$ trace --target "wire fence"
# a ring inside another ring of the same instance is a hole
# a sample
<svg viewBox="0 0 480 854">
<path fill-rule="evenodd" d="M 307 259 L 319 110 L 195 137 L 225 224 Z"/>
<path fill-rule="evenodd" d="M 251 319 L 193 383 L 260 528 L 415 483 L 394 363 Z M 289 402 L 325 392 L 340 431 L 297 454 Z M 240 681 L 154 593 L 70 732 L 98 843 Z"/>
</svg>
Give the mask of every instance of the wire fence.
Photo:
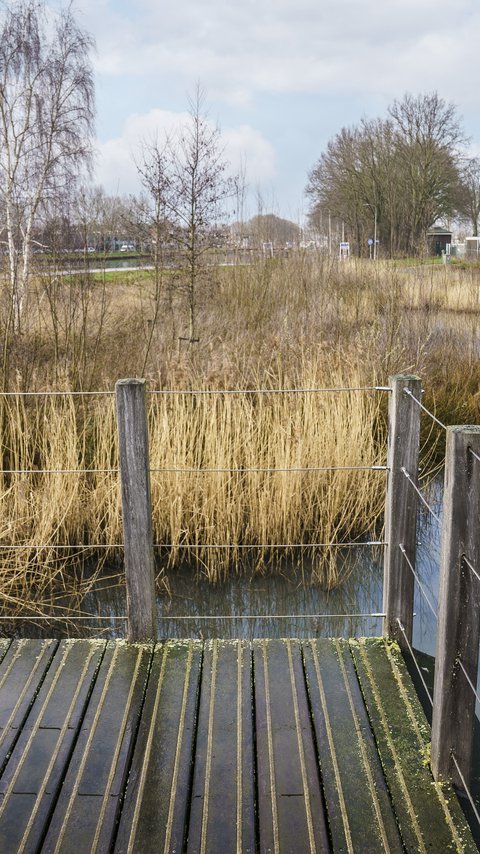
<svg viewBox="0 0 480 854">
<path fill-rule="evenodd" d="M 437 513 L 433 510 L 414 481 L 411 476 L 404 467 L 401 467 L 401 471 L 404 476 L 407 480 L 418 496 L 423 504 L 429 512 L 432 517 L 440 524 L 441 520 Z"/>
<path fill-rule="evenodd" d="M 420 578 L 413 565 L 412 562 L 408 556 L 403 544 L 399 544 L 399 548 L 403 555 L 405 560 L 413 575 L 418 585 L 419 589 L 435 619 L 439 618 L 438 617 L 437 609 L 433 606 L 431 601 Z"/>
<path fill-rule="evenodd" d="M 418 656 L 401 620 L 397 618 L 397 622 L 404 642 L 432 710 L 434 709 L 434 698 L 428 686 L 418 660 Z M 400 549 L 406 564 L 409 568 L 420 593 L 437 623 L 438 620 L 438 607 L 435 607 L 414 565 L 414 561 L 410 559 L 403 545 L 399 544 Z M 480 815 L 470 786 L 455 755 L 455 751 L 451 750 L 451 758 L 456 769 L 476 821 L 480 828 Z M 442 520 L 432 507 L 420 490 L 411 475 L 406 469 L 402 468 L 402 473 L 431 517 L 440 525 Z M 457 655 L 455 666 L 461 671 L 476 702 L 480 705 L 480 695 L 474 682 L 466 668 L 460 655 Z M 404 389 L 404 393 L 436 424 L 445 431 L 449 428 L 433 413 L 408 389 Z M 460 571 L 465 565 L 479 583 L 480 575 L 469 557 L 463 554 L 460 561 Z M 476 461 L 480 463 L 480 456 L 469 446 L 468 451 Z"/>
<path fill-rule="evenodd" d="M 339 537 L 336 541 L 305 540 L 294 542 L 288 541 L 216 542 L 174 541 L 153 543 L 154 552 L 184 552 L 198 561 L 206 553 L 220 552 L 236 554 L 265 552 L 273 554 L 299 552 L 313 554 L 318 551 L 382 548 L 385 540 L 368 537 L 351 539 Z M 149 471 L 156 481 L 164 475 L 225 475 L 243 477 L 258 475 L 279 475 L 354 474 L 388 472 L 388 467 L 382 464 L 336 465 L 310 465 L 210 466 L 167 466 L 149 465 Z M 228 397 L 287 396 L 391 392 L 391 386 L 375 385 L 336 387 L 212 389 L 153 389 L 147 393 L 151 399 L 179 397 Z M 55 542 L 51 540 L 28 542 L 9 542 L 4 534 L 0 538 L 0 552 L 3 556 L 9 552 L 16 553 L 21 561 L 32 553 L 38 553 L 38 560 L 43 560 L 45 555 L 53 562 L 52 555 L 58 553 L 65 560 L 81 560 L 98 552 L 105 554 L 125 550 L 125 543 L 117 541 L 98 542 Z M 65 467 L 43 466 L 39 464 L 32 466 L 13 465 L 0 470 L 0 475 L 11 478 L 65 475 L 86 478 L 101 476 L 119 477 L 120 466 L 79 466 Z M 96 398 L 112 400 L 117 392 L 110 390 L 87 391 L 6 391 L 0 393 L 0 398 L 15 399 L 69 399 Z"/>
<path fill-rule="evenodd" d="M 425 691 L 430 703 L 433 709 L 433 699 L 430 691 L 427 685 L 416 656 L 413 648 L 406 633 L 405 628 L 399 618 L 397 618 L 397 623 L 399 627 L 411 656 L 412 660 L 420 678 Z"/>
<path fill-rule="evenodd" d="M 384 547 L 388 546 L 387 540 L 366 538 L 344 541 L 277 542 L 265 540 L 261 542 L 155 542 L 152 547 L 157 551 L 182 550 L 197 556 L 212 550 L 238 552 L 254 551 L 277 552 L 305 551 Z M 223 475 L 242 476 L 253 475 L 343 473 L 390 472 L 389 466 L 384 464 L 358 465 L 227 466 L 149 466 L 150 475 Z M 367 385 L 365 386 L 342 387 L 211 389 L 156 389 L 148 392 L 151 398 L 194 397 L 210 397 L 342 394 L 392 392 L 391 386 Z M 387 615 L 383 611 L 365 610 L 356 612 L 308 613 L 162 614 L 160 620 L 170 622 L 252 621 L 283 620 L 319 621 L 329 619 L 385 619 Z M 80 556 L 88 552 L 126 549 L 124 542 L 94 543 L 5 543 L 0 540 L 0 551 L 63 551 Z M 17 619 L 26 622 L 123 623 L 129 619 L 127 615 L 84 614 L 78 609 L 65 614 L 38 614 L 18 615 Z M 120 467 L 24 468 L 20 466 L 3 469 L 0 473 L 7 476 L 42 475 L 119 475 Z M 74 391 L 0 392 L 0 398 L 69 398 L 115 397 L 115 391 Z M 400 542 L 399 549 L 419 591 L 435 620 L 438 621 L 438 607 L 434 602 L 404 545 Z M 401 620 L 395 619 L 429 702 L 433 709 L 433 698 L 419 662 L 417 654 Z M 441 517 L 433 508 L 417 485 L 417 473 L 411 473 L 402 465 L 401 472 L 416 496 L 437 524 L 441 524 Z M 404 392 L 431 421 L 446 432 L 447 426 L 408 389 L 404 387 Z M 480 695 L 462 660 L 458 657 L 457 664 L 476 700 L 480 705 Z M 452 758 L 462 781 L 476 818 L 480 825 L 480 818 L 474 800 L 456 759 L 453 753 Z M 462 562 L 480 583 L 480 574 L 468 556 L 462 555 Z M 9 624 L 15 617 L 1 614 L 0 621 Z M 473 458 L 480 463 L 480 457 L 472 448 L 468 449 Z"/>
<path fill-rule="evenodd" d="M 404 388 L 404 393 L 410 397 L 420 408 L 426 414 L 436 423 L 443 429 L 445 430 L 447 429 L 446 425 L 442 422 L 429 410 L 422 404 L 420 400 L 418 400 L 408 388 Z"/>
</svg>

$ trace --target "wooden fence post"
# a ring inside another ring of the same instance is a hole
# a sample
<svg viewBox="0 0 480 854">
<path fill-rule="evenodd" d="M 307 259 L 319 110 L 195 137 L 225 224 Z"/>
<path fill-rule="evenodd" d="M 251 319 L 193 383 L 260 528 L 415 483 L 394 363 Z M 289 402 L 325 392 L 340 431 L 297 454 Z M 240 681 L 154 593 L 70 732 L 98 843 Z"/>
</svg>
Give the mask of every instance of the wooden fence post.
<svg viewBox="0 0 480 854">
<path fill-rule="evenodd" d="M 116 382 L 116 392 L 120 471 L 121 479 L 127 600 L 128 641 L 156 640 L 156 606 L 151 507 L 148 431 L 145 396 L 145 380 L 126 379 Z"/>
<path fill-rule="evenodd" d="M 385 636 L 396 640 L 403 649 L 407 648 L 404 635 L 398 623 L 399 619 L 407 637 L 411 643 L 413 624 L 414 577 L 411 567 L 415 568 L 416 543 L 416 528 L 418 497 L 405 472 L 409 475 L 413 483 L 417 486 L 420 430 L 420 408 L 410 395 L 421 401 L 421 380 L 415 375 L 398 375 L 389 378 L 392 390 L 389 402 L 389 424 L 387 461 L 388 473 L 385 515 L 385 535 L 387 544 L 385 548 L 383 601 L 384 617 L 383 632 Z"/>
<path fill-rule="evenodd" d="M 448 778 L 459 788 L 464 789 L 461 774 L 468 786 L 470 778 L 474 719 L 476 698 L 467 678 L 476 686 L 480 627 L 480 581 L 471 569 L 480 574 L 480 463 L 474 456 L 480 457 L 480 426 L 447 427 L 447 438 L 439 597 L 439 611 L 437 635 L 433 709 L 431 762 L 435 779 Z"/>
</svg>

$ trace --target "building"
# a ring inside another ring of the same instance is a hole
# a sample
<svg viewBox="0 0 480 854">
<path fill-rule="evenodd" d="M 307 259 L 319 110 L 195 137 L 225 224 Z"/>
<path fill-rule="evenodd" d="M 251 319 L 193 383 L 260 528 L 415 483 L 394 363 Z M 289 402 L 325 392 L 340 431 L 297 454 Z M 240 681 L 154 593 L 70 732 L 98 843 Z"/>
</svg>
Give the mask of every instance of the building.
<svg viewBox="0 0 480 854">
<path fill-rule="evenodd" d="M 450 249 L 452 242 L 452 232 L 441 226 L 435 226 L 427 231 L 427 247 L 429 255 L 438 256 L 443 255 L 441 253 L 450 254 Z"/>
</svg>

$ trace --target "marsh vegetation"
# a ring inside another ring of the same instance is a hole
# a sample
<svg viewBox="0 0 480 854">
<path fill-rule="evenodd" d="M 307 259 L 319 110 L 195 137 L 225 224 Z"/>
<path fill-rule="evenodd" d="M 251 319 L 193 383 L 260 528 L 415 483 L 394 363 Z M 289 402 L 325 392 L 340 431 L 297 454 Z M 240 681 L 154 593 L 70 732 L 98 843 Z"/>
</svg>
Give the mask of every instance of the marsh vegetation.
<svg viewBox="0 0 480 854">
<path fill-rule="evenodd" d="M 351 388 L 386 385 L 393 372 L 417 372 L 423 379 L 426 403 L 446 423 L 477 423 L 480 415 L 480 270 L 437 267 L 409 268 L 355 261 L 341 263 L 316 253 L 298 253 L 289 258 L 244 267 L 208 268 L 202 272 L 198 317 L 199 343 L 181 342 L 185 295 L 176 286 L 176 271 L 164 270 L 159 281 L 147 273 L 74 276 L 38 275 L 32 287 L 27 322 L 20 336 L 5 325 L 2 329 L 2 391 L 65 391 L 63 396 L 0 396 L 0 418 L 3 464 L 0 516 L 2 603 L 16 611 L 28 600 L 34 610 L 54 605 L 65 590 L 74 588 L 80 598 L 93 580 L 82 577 L 82 560 L 93 555 L 101 565 L 122 555 L 114 395 L 78 396 L 74 392 L 110 391 L 119 377 L 143 375 L 152 390 L 201 391 L 205 394 L 151 394 L 149 406 L 154 530 L 159 578 L 164 580 L 187 562 L 214 581 L 231 572 L 266 570 L 278 554 L 276 544 L 296 544 L 290 555 L 299 568 L 307 556 L 309 577 L 330 588 L 342 580 L 333 549 L 298 548 L 301 544 L 350 542 L 380 529 L 384 495 L 385 471 L 318 471 L 321 467 L 383 465 L 386 458 L 386 392 L 309 393 L 217 395 L 220 390 Z M 426 426 L 423 438 L 425 453 L 433 454 L 438 435 Z M 258 469 L 317 469 L 317 471 L 258 471 Z M 213 547 L 230 543 L 231 549 Z"/>
</svg>

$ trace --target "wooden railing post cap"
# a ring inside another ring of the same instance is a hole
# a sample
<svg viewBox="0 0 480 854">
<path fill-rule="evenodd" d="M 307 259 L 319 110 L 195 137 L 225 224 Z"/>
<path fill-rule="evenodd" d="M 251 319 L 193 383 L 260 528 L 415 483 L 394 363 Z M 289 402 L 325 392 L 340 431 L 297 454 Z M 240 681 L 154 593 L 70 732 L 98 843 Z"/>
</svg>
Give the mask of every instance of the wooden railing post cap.
<svg viewBox="0 0 480 854">
<path fill-rule="evenodd" d="M 390 377 L 390 383 L 398 382 L 402 381 L 407 382 L 415 381 L 420 383 L 421 379 L 418 375 L 405 373 L 400 374 L 396 374 Z"/>
<path fill-rule="evenodd" d="M 120 379 L 116 381 L 115 387 L 131 385 L 139 385 L 143 386 L 147 383 L 145 379 L 137 378 L 126 378 L 124 379 Z"/>
<path fill-rule="evenodd" d="M 480 434 L 480 425 L 455 425 L 453 426 L 447 426 L 446 431 L 447 429 L 447 434 L 452 433 L 467 433 L 476 434 L 476 435 Z"/>
</svg>

